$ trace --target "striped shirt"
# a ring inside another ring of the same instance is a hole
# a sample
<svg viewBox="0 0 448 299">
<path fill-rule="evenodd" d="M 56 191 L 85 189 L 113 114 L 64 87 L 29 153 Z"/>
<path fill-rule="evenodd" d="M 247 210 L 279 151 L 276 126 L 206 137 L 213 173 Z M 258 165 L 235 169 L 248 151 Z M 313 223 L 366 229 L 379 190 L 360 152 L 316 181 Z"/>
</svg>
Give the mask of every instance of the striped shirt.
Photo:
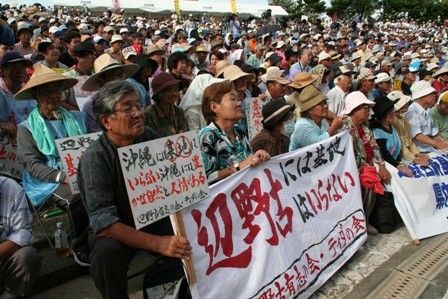
<svg viewBox="0 0 448 299">
<path fill-rule="evenodd" d="M 32 230 L 31 226 L 32 222 L 32 216 L 29 209 L 26 196 L 22 187 L 17 182 L 12 179 L 0 176 L 0 242 L 7 240 L 9 240 L 23 247 L 31 244 L 32 236 Z"/>
</svg>

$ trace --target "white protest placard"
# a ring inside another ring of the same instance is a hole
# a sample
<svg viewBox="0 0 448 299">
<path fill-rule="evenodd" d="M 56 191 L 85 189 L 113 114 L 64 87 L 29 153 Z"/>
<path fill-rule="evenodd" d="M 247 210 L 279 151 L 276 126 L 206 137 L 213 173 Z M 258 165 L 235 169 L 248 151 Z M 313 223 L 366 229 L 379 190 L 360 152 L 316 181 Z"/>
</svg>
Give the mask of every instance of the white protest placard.
<svg viewBox="0 0 448 299">
<path fill-rule="evenodd" d="M 358 249 L 367 239 L 365 216 L 363 211 L 358 170 L 354 159 L 352 139 L 349 133 L 345 132 L 319 143 L 274 158 L 254 168 L 246 168 L 209 188 L 211 197 L 181 211 L 186 235 L 192 246 L 192 259 L 197 283 L 190 285 L 193 298 L 307 298 L 327 281 Z"/>
<path fill-rule="evenodd" d="M 118 149 L 119 157 L 135 223 L 137 229 L 144 227 L 203 199 L 208 195 L 208 185 L 201 156 L 198 137 L 196 131 L 189 132 L 141 143 Z"/>
<path fill-rule="evenodd" d="M 20 160 L 17 151 L 17 147 L 16 138 L 11 137 L 2 130 L 0 128 L 0 173 L 8 176 L 16 178 L 21 179 L 21 176 L 23 168 L 22 162 Z"/>
<path fill-rule="evenodd" d="M 263 128 L 262 122 L 263 118 L 262 114 L 262 110 L 264 103 L 260 98 L 253 98 L 246 100 L 246 115 L 248 132 L 248 136 L 249 140 L 252 140 Z"/>
<path fill-rule="evenodd" d="M 413 177 L 406 177 L 390 164 L 385 164 L 392 176 L 391 184 L 388 187 L 394 196 L 395 205 L 413 240 L 421 239 L 443 233 L 448 232 L 448 154 L 441 154 L 439 155 L 432 155 L 428 166 L 421 166 L 414 164 L 409 165 L 413 172 Z"/>
<path fill-rule="evenodd" d="M 62 165 L 65 173 L 68 178 L 70 189 L 72 194 L 79 194 L 79 189 L 77 179 L 78 166 L 82 155 L 85 151 L 103 132 L 94 133 L 76 136 L 60 139 L 56 139 L 56 144 Z"/>
</svg>

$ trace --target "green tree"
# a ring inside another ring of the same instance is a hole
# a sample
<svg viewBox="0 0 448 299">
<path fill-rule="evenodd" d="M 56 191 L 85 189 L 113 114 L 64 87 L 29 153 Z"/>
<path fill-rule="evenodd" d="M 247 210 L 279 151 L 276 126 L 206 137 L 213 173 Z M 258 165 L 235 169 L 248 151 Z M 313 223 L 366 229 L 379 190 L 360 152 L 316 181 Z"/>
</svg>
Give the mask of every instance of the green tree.
<svg viewBox="0 0 448 299">
<path fill-rule="evenodd" d="M 288 13 L 289 14 L 289 18 L 294 19 L 300 19 L 302 14 L 302 8 L 301 10 L 302 1 L 300 0 L 297 1 L 293 0 L 274 0 L 272 1 L 273 5 L 280 6 L 285 9 Z"/>
<path fill-rule="evenodd" d="M 352 17 L 356 14 L 360 14 L 361 18 L 371 15 L 378 6 L 380 2 L 371 0 L 331 0 L 331 7 L 327 11 L 329 15 L 336 15 L 337 17 L 342 19 Z"/>
<path fill-rule="evenodd" d="M 321 0 L 272 0 L 274 5 L 282 6 L 288 13 L 291 19 L 300 19 L 302 15 L 307 15 L 313 18 L 320 14 L 325 12 L 326 10 L 325 2 Z"/>
</svg>

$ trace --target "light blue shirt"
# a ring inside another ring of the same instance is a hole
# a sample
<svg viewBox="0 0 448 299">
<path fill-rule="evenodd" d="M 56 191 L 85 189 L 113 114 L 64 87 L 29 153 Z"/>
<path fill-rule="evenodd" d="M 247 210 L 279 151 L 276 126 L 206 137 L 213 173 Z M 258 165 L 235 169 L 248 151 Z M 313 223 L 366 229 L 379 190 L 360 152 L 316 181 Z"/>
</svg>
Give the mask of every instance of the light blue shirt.
<svg viewBox="0 0 448 299">
<path fill-rule="evenodd" d="M 289 74 L 288 79 L 291 81 L 293 81 L 296 74 L 298 73 L 305 72 L 310 73 L 312 70 L 311 66 L 302 66 L 300 62 L 300 61 L 292 65 L 289 71 Z"/>
<path fill-rule="evenodd" d="M 303 116 L 302 118 L 298 119 L 295 125 L 294 131 L 291 137 L 291 141 L 289 147 L 289 152 L 312 144 L 317 143 L 330 137 L 327 131 L 329 127 L 328 122 L 324 119 L 322 122 L 320 127 L 312 120 Z"/>
<path fill-rule="evenodd" d="M 7 240 L 9 240 L 23 247 L 31 244 L 32 236 L 32 227 L 31 229 L 32 217 L 29 210 L 27 200 L 24 192 L 20 185 L 12 179 L 0 176 L 0 219 L 2 226 L 0 229 L 0 242 Z"/>
<path fill-rule="evenodd" d="M 411 129 L 411 135 L 413 139 L 417 134 L 422 134 L 426 136 L 433 137 L 438 134 L 438 129 L 435 124 L 433 119 L 430 114 L 430 109 L 424 109 L 421 105 L 414 101 L 409 107 L 406 117 L 408 119 Z M 419 142 L 414 139 L 414 141 L 419 151 L 425 153 L 431 152 L 435 150 L 432 146 L 425 144 Z"/>
<path fill-rule="evenodd" d="M 13 94 L 12 94 L 7 91 L 0 89 L 0 122 L 10 122 L 17 125 L 26 119 L 30 112 L 36 107 L 37 103 L 33 99 L 27 100 L 16 100 Z M 0 85 L 5 85 L 1 81 Z"/>
</svg>

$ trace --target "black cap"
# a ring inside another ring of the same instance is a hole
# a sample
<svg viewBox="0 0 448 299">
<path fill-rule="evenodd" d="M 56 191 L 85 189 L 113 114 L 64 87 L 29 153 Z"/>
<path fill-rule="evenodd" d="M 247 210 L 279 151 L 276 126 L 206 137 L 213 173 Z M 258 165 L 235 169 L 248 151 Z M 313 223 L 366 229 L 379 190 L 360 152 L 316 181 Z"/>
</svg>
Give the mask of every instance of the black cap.
<svg viewBox="0 0 448 299">
<path fill-rule="evenodd" d="M 146 54 L 138 54 L 133 58 L 132 62 L 139 65 L 141 69 L 142 68 L 145 67 L 149 67 L 151 70 L 156 71 L 158 67 L 158 63 L 154 60 L 148 57 L 150 56 Z"/>
<path fill-rule="evenodd" d="M 75 56 L 82 56 L 88 54 L 95 54 L 95 50 L 93 45 L 92 42 L 88 41 L 84 41 L 79 43 L 75 46 L 74 51 Z"/>
</svg>

